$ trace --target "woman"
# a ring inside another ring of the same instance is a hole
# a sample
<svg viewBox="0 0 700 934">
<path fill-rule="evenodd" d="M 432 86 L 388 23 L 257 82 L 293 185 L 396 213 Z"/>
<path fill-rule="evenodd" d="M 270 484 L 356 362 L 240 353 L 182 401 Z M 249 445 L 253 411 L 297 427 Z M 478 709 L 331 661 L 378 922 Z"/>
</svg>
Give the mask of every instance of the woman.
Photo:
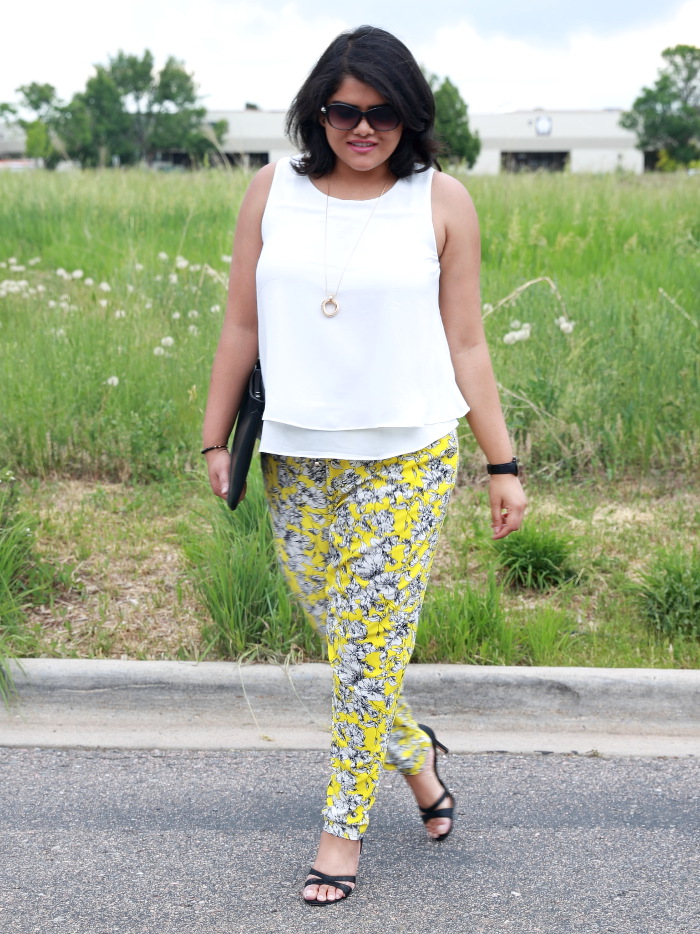
<svg viewBox="0 0 700 934">
<path fill-rule="evenodd" d="M 384 30 L 365 26 L 337 37 L 317 63 L 291 106 L 287 127 L 302 156 L 264 167 L 253 180 L 240 209 L 235 237 L 226 317 L 213 368 L 202 437 L 212 490 L 226 496 L 229 464 L 226 443 L 250 372 L 259 354 L 267 393 L 261 446 L 264 481 L 281 565 L 312 622 L 327 638 L 334 687 L 331 771 L 320 844 L 302 896 L 308 904 L 328 905 L 348 897 L 354 888 L 360 851 L 381 768 L 400 769 L 413 792 L 430 839 L 443 841 L 452 830 L 454 798 L 436 773 L 438 743 L 431 728 L 418 726 L 400 695 L 403 673 L 412 653 L 423 594 L 457 466 L 456 420 L 464 414 L 489 464 L 493 538 L 502 539 L 520 526 L 526 503 L 503 418 L 480 319 L 478 222 L 471 200 L 460 182 L 435 170 L 434 99 L 417 63 L 403 44 Z"/>
</svg>

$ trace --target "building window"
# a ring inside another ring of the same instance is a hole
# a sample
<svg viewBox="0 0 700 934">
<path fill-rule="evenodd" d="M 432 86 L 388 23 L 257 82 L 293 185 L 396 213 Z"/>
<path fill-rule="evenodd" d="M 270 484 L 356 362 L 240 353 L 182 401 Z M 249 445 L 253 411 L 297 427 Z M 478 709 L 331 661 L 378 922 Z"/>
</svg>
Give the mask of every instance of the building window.
<svg viewBox="0 0 700 934">
<path fill-rule="evenodd" d="M 534 152 L 501 152 L 501 170 L 508 172 L 533 171 L 541 170 L 563 172 L 570 158 L 570 152 L 548 152 L 536 151 Z"/>
</svg>

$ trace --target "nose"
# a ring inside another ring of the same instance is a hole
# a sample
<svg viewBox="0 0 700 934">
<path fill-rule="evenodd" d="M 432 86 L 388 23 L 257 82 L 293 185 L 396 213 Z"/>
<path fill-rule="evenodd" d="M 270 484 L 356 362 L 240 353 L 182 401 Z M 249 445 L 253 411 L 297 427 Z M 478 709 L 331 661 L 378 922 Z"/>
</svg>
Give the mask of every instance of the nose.
<svg viewBox="0 0 700 934">
<path fill-rule="evenodd" d="M 373 133 L 373 130 L 366 117 L 362 117 L 360 123 L 356 126 L 355 131 L 363 135 L 369 135 Z"/>
</svg>

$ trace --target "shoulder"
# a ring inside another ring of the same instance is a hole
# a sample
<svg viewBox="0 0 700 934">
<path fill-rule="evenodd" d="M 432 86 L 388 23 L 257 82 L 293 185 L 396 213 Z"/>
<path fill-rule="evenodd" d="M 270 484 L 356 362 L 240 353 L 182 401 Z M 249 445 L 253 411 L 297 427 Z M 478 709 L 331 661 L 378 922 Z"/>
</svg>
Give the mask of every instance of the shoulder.
<svg viewBox="0 0 700 934">
<path fill-rule="evenodd" d="M 438 208 L 446 219 L 453 217 L 472 218 L 476 221 L 476 211 L 470 195 L 465 186 L 457 179 L 443 172 L 434 171 L 432 182 L 432 197 L 433 209 Z"/>
<path fill-rule="evenodd" d="M 431 199 L 433 222 L 440 258 L 446 259 L 445 247 L 450 245 L 451 251 L 460 244 L 464 246 L 479 244 L 479 227 L 477 214 L 472 200 L 465 186 L 458 179 L 437 170 L 433 175 Z"/>
</svg>

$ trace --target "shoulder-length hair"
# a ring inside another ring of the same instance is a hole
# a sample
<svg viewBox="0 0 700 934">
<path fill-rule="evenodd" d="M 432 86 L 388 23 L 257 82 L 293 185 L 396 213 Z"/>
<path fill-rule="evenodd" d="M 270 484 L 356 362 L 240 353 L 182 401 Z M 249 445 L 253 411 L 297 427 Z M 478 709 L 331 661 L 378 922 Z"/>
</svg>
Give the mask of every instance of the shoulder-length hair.
<svg viewBox="0 0 700 934">
<path fill-rule="evenodd" d="M 435 104 L 432 92 L 414 57 L 405 45 L 390 33 L 377 27 L 363 26 L 341 34 L 332 42 L 314 67 L 292 103 L 286 119 L 286 133 L 302 155 L 292 163 L 298 174 L 319 177 L 331 172 L 335 163 L 335 156 L 327 141 L 325 129 L 320 122 L 321 111 L 345 78 L 352 77 L 375 88 L 395 110 L 403 126 L 401 139 L 389 162 L 390 169 L 397 178 L 405 178 L 434 166 L 440 168 L 436 155 L 440 147 L 434 136 Z"/>
</svg>

